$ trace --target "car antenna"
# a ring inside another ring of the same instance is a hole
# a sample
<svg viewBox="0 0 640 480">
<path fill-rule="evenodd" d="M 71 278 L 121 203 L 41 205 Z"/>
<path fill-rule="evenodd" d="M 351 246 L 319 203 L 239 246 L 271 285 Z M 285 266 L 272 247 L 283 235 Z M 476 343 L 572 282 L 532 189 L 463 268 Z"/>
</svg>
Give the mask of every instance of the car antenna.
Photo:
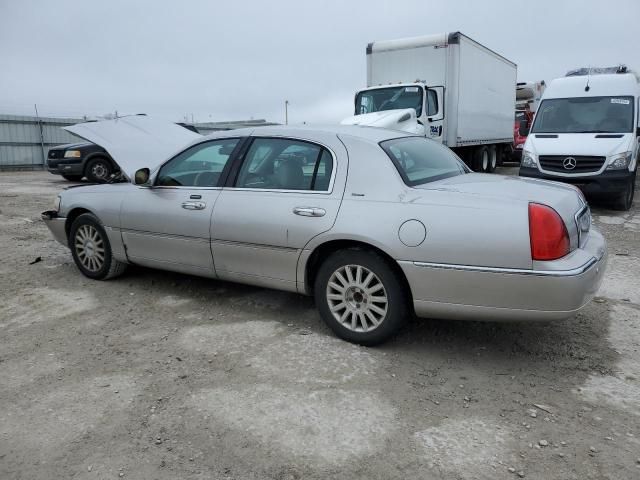
<svg viewBox="0 0 640 480">
<path fill-rule="evenodd" d="M 589 82 L 590 78 L 591 66 L 589 66 L 588 69 L 587 76 L 587 80 L 585 88 L 585 92 L 588 92 L 590 89 Z"/>
</svg>

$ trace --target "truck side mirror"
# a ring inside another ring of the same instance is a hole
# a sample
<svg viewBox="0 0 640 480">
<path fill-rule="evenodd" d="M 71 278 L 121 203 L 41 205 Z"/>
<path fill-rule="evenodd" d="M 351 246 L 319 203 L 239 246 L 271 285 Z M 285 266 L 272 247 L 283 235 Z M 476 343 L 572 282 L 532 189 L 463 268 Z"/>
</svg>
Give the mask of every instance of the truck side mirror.
<svg viewBox="0 0 640 480">
<path fill-rule="evenodd" d="M 144 185 L 148 183 L 150 175 L 150 171 L 149 168 L 143 168 L 136 171 L 134 177 L 134 183 L 137 185 Z"/>
<path fill-rule="evenodd" d="M 519 126 L 519 135 L 523 137 L 524 137 L 528 136 L 529 132 L 528 124 L 526 120 L 521 120 Z"/>
</svg>

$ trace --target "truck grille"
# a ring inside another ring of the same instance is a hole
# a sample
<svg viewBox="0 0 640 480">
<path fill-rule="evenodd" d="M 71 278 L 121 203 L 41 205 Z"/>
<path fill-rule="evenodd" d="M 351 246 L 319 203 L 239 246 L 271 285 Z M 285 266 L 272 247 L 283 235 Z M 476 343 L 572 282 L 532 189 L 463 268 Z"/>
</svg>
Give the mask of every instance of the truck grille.
<svg viewBox="0 0 640 480">
<path fill-rule="evenodd" d="M 49 150 L 48 154 L 48 158 L 54 159 L 55 158 L 62 158 L 63 156 L 63 152 L 61 151 L 53 150 Z"/>
<path fill-rule="evenodd" d="M 541 155 L 539 158 L 540 165 L 544 170 L 565 173 L 586 173 L 599 171 L 602 167 L 607 157 L 597 156 L 545 155 Z"/>
</svg>

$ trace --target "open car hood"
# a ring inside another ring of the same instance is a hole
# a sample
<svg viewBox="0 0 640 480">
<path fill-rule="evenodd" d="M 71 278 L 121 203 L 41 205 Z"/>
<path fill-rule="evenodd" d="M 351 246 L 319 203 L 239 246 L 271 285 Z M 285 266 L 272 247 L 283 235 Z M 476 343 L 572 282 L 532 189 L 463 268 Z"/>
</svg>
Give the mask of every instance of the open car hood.
<svg viewBox="0 0 640 480">
<path fill-rule="evenodd" d="M 145 116 L 139 115 L 104 121 L 80 123 L 64 129 L 105 149 L 119 166 L 124 175 L 132 179 L 136 170 L 146 167 L 153 170 L 191 143 L 202 136 L 174 123 Z"/>
</svg>

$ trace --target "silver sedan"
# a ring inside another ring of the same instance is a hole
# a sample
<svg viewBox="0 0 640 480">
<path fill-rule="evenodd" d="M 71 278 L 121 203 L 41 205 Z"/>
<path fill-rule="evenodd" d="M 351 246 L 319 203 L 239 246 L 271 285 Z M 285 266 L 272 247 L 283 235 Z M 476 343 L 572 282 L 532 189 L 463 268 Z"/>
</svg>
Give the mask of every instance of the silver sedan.
<svg viewBox="0 0 640 480">
<path fill-rule="evenodd" d="M 91 185 L 67 189 L 58 196 L 55 209 L 42 215 L 55 238 L 69 248 L 79 270 L 89 278 L 105 280 L 123 273 L 128 263 L 312 295 L 323 319 L 340 338 L 366 345 L 378 344 L 393 335 L 414 312 L 420 317 L 497 320 L 552 320 L 570 317 L 590 301 L 601 283 L 607 258 L 605 239 L 592 225 L 589 208 L 579 191 L 569 185 L 522 178 L 472 173 L 449 149 L 429 140 L 396 131 L 356 126 L 335 126 L 323 128 L 263 127 L 202 136 L 144 117 L 76 125 L 69 130 L 105 148 L 119 164 L 124 175 L 107 185 Z"/>
</svg>

